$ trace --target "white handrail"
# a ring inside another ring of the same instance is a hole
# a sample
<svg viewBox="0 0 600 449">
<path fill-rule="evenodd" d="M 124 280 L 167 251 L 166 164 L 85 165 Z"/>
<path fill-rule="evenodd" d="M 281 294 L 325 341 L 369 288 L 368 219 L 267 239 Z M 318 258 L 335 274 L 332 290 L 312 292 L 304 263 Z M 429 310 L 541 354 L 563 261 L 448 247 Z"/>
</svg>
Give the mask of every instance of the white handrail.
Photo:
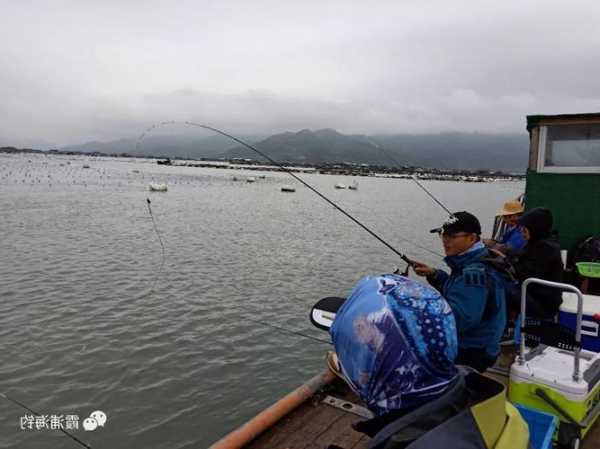
<svg viewBox="0 0 600 449">
<path fill-rule="evenodd" d="M 521 333 L 520 352 L 518 360 L 519 364 L 524 364 L 525 346 L 526 297 L 527 287 L 533 283 L 540 284 L 545 286 L 562 290 L 570 291 L 576 294 L 578 299 L 575 338 L 577 344 L 574 353 L 574 363 L 573 380 L 578 383 L 581 379 L 580 372 L 581 331 L 581 326 L 583 311 L 583 296 L 580 290 L 572 285 L 561 283 L 548 281 L 536 278 L 528 278 L 523 283 L 521 289 Z"/>
</svg>

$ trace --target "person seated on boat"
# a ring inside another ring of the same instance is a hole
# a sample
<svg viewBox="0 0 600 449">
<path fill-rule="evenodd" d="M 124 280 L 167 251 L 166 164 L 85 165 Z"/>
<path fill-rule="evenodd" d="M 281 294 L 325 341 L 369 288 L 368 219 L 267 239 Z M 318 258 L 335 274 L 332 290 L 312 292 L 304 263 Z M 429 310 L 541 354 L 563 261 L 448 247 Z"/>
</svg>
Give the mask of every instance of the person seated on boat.
<svg viewBox="0 0 600 449">
<path fill-rule="evenodd" d="M 376 416 L 393 416 L 393 412 L 413 409 L 442 395 L 457 376 L 458 372 L 453 362 L 457 351 L 456 328 L 453 314 L 448 304 L 438 291 L 424 284 L 400 275 L 387 274 L 362 278 L 339 309 L 331 326 L 330 332 L 337 356 L 341 376 Z"/>
<path fill-rule="evenodd" d="M 500 342 L 506 323 L 505 281 L 499 271 L 485 261 L 492 256 L 480 239 L 481 227 L 477 217 L 465 211 L 453 213 L 441 227 L 430 231 L 440 234 L 446 256 L 444 260 L 451 270 L 450 274 L 417 261 L 415 268 L 417 274 L 426 277 L 430 284 L 440 291 L 452 309 L 456 321 L 458 336 L 458 354 L 455 363 L 472 367 L 481 372 L 493 365 L 500 351 Z"/>
<path fill-rule="evenodd" d="M 328 328 L 337 354 L 328 353 L 328 364 L 331 370 L 341 376 L 372 412 L 373 416 L 352 423 L 352 429 L 370 436 L 369 449 L 471 447 L 473 441 L 483 441 L 482 435 L 493 436 L 486 440 L 489 447 L 496 447 L 495 441 L 510 441 L 511 449 L 528 449 L 527 425 L 519 413 L 506 403 L 503 385 L 466 367 L 456 367 L 453 362 L 457 349 L 456 325 L 450 305 L 435 289 L 420 282 L 395 274 L 364 277 L 358 282 L 348 298 L 327 309 L 336 316 Z M 342 449 L 331 444 L 328 449 Z"/>
<path fill-rule="evenodd" d="M 553 223 L 553 217 L 551 211 L 545 208 L 535 208 L 526 212 L 518 221 L 523 237 L 527 243 L 522 253 L 513 258 L 513 264 L 519 284 L 518 288 L 512 289 L 509 295 L 509 307 L 516 312 L 520 311 L 521 296 L 520 285 L 525 279 L 533 277 L 555 282 L 561 282 L 562 278 L 563 266 L 557 234 L 552 231 Z M 562 301 L 562 292 L 557 289 L 548 287 L 538 284 L 534 284 L 528 287 L 527 304 L 527 316 L 545 319 L 552 319 L 557 314 Z"/>
<path fill-rule="evenodd" d="M 506 227 L 499 241 L 492 239 L 483 239 L 483 243 L 488 247 L 499 251 L 505 254 L 512 254 L 516 253 L 524 248 L 526 244 L 526 240 L 524 239 L 517 223 L 523 212 L 523 205 L 518 201 L 512 200 L 504 203 L 502 210 L 498 212 L 497 216 L 501 216 Z"/>
</svg>

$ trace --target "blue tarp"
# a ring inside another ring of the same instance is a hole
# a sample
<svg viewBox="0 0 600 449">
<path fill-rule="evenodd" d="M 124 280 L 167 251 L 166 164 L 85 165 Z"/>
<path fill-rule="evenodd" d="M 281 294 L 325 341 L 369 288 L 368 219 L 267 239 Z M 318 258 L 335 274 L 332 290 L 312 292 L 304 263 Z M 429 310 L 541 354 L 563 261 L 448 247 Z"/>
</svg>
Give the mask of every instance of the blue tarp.
<svg viewBox="0 0 600 449">
<path fill-rule="evenodd" d="M 435 289 L 405 277 L 397 275 L 381 275 L 362 278 L 337 313 L 330 331 L 343 374 L 350 386 L 374 413 L 382 415 L 394 410 L 417 406 L 444 392 L 449 383 L 456 375 L 457 371 L 453 363 L 457 350 L 456 326 L 450 307 Z"/>
</svg>

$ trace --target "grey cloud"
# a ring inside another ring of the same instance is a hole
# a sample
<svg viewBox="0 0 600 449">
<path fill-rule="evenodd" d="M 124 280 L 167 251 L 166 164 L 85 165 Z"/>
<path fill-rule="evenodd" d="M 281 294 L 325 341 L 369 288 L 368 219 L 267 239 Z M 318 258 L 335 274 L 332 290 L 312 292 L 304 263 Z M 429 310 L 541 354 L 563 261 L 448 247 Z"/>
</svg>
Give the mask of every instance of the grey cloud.
<svg viewBox="0 0 600 449">
<path fill-rule="evenodd" d="M 480 1 L 378 2 L 376 6 L 365 2 L 309 1 L 298 3 L 266 1 L 190 2 L 154 1 L 71 2 L 15 2 L 5 5 L 0 35 L 0 116 L 0 144 L 36 139 L 48 140 L 60 145 L 88 140 L 108 140 L 135 135 L 153 122 L 165 120 L 189 120 L 205 122 L 238 132 L 263 133 L 297 129 L 332 127 L 344 132 L 383 133 L 456 131 L 523 132 L 525 114 L 600 111 L 600 86 L 593 76 L 600 68 L 597 57 L 600 41 L 597 20 L 600 4 L 593 1 L 544 1 L 504 2 Z"/>
</svg>

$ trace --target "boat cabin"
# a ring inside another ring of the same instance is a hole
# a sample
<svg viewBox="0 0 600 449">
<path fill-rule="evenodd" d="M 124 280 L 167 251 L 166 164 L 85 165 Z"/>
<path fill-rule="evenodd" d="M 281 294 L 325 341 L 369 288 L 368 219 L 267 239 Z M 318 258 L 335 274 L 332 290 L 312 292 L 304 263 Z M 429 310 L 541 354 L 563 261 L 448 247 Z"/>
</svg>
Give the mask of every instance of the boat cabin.
<svg viewBox="0 0 600 449">
<path fill-rule="evenodd" d="M 525 204 L 527 209 L 538 207 L 545 207 L 551 210 L 554 216 L 555 228 L 559 230 L 559 237 L 562 249 L 570 250 L 576 242 L 584 236 L 600 234 L 600 113 L 588 114 L 544 115 L 532 115 L 527 117 L 527 128 L 530 139 L 529 161 L 526 180 Z"/>
</svg>

